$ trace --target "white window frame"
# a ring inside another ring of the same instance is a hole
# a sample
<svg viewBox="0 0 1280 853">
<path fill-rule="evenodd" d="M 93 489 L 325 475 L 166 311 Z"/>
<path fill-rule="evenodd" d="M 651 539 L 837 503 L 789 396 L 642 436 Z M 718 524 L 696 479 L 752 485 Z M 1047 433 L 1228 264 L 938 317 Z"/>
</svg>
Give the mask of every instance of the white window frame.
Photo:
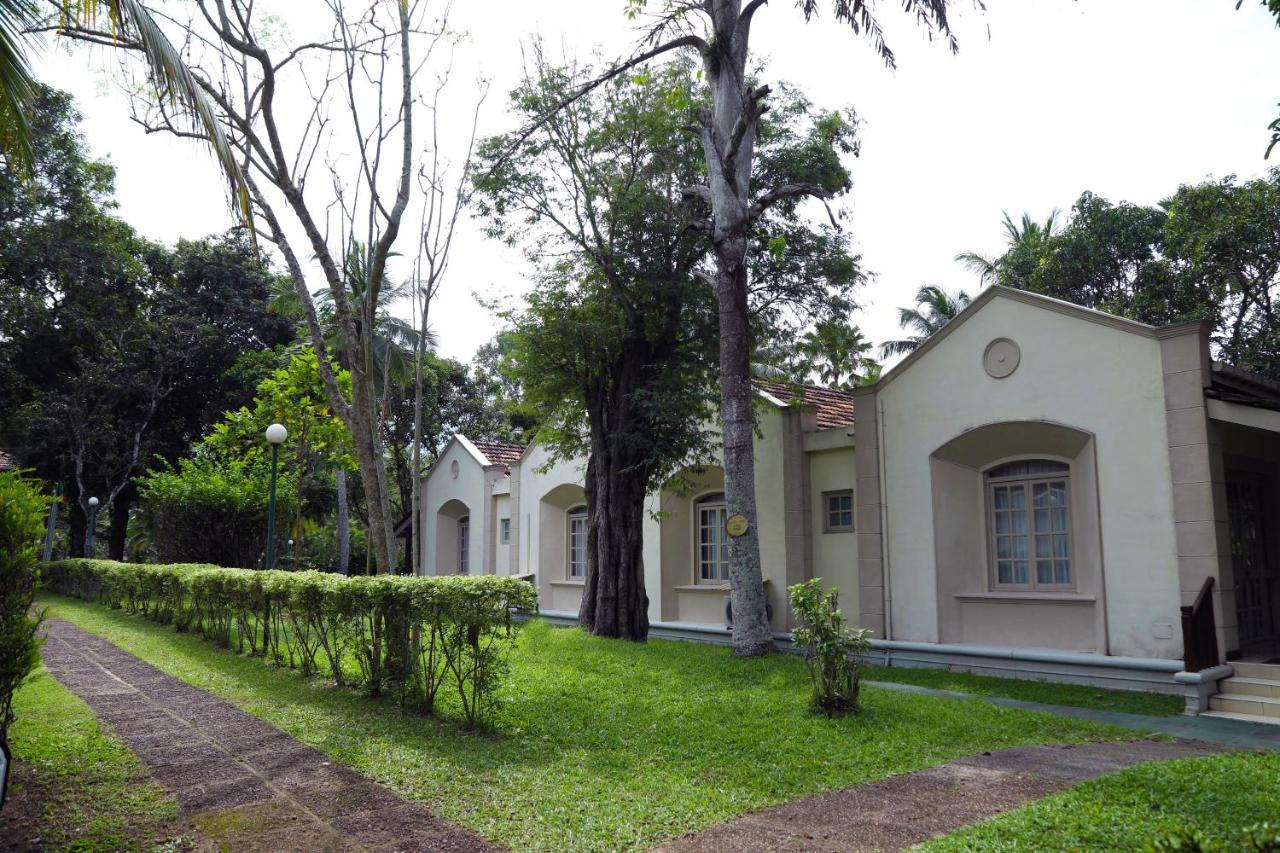
<svg viewBox="0 0 1280 853">
<path fill-rule="evenodd" d="M 589 539 L 587 509 L 585 505 L 569 508 L 566 514 L 566 579 L 572 581 L 585 581 L 587 575 L 588 557 L 587 552 Z M 581 535 L 580 553 L 575 554 L 574 535 Z M 576 533 L 574 528 L 580 524 L 580 532 Z"/>
<path fill-rule="evenodd" d="M 728 554 L 728 535 L 724 528 L 727 517 L 727 505 L 723 492 L 710 492 L 699 496 L 693 502 L 692 522 L 693 578 L 695 585 L 722 587 L 730 584 Z M 711 550 L 713 557 L 708 562 L 704 554 L 704 545 Z M 703 533 L 707 534 L 710 541 L 704 542 Z"/>
<path fill-rule="evenodd" d="M 854 513 L 853 492 L 852 488 L 822 492 L 823 533 L 841 533 L 854 532 Z M 846 498 L 850 501 L 847 511 L 842 506 L 832 510 L 832 500 Z M 849 520 L 847 524 L 842 523 L 832 524 L 833 515 L 843 516 L 847 512 Z"/>
<path fill-rule="evenodd" d="M 511 521 L 510 518 L 502 518 L 500 521 L 499 544 L 505 545 L 510 544 Z"/>
<path fill-rule="evenodd" d="M 1070 463 L 1057 459 L 1037 457 L 1008 460 L 992 466 L 983 474 L 990 588 L 995 591 L 1048 592 L 1071 592 L 1076 590 L 1078 581 L 1071 506 L 1072 500 Z M 1060 507 L 1039 507 L 1049 518 L 1049 529 L 1038 529 L 1034 496 L 1037 487 L 1047 487 L 1053 484 L 1062 485 L 1063 502 Z M 1064 466 L 1064 471 L 991 476 L 991 472 L 1019 462 L 1044 462 Z M 999 557 L 998 539 L 1001 535 L 1026 538 L 1026 556 Z M 1021 488 L 1024 502 L 1021 508 L 996 509 L 996 490 L 1001 488 Z M 1024 533 L 997 533 L 997 512 L 1009 512 L 1011 532 L 1013 528 L 1013 513 L 1020 512 L 1025 520 Z M 1000 582 L 1001 563 L 1010 563 L 1014 572 L 1019 562 L 1026 564 L 1026 582 Z M 1047 562 L 1054 582 L 1040 582 L 1039 571 L 1041 562 Z M 1037 557 L 1037 547 L 1042 539 L 1048 541 L 1049 557 Z M 1060 530 L 1054 520 L 1053 509 L 1062 509 L 1063 526 Z M 1065 564 L 1067 582 L 1057 582 L 1059 564 Z M 1058 555 L 1055 549 L 1056 540 L 1065 543 L 1065 555 Z"/>
<path fill-rule="evenodd" d="M 458 519 L 458 547 L 457 551 L 458 561 L 458 570 L 460 574 L 469 574 L 469 561 L 470 549 L 469 544 L 470 518 L 468 514 Z"/>
</svg>

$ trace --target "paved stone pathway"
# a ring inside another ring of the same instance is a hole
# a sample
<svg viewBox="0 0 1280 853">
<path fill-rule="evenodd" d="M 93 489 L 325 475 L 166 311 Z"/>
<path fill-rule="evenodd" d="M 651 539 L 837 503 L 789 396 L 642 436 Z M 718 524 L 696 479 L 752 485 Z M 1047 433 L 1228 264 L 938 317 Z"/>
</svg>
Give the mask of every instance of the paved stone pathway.
<svg viewBox="0 0 1280 853">
<path fill-rule="evenodd" d="M 1027 746 L 985 753 L 928 769 L 810 797 L 747 815 L 680 839 L 658 849 L 665 851 L 883 851 L 897 851 L 1012 809 L 1084 780 L 1146 761 L 1190 757 L 1214 752 L 1218 747 L 1188 742 L 1143 741 L 1127 743 L 1102 743 L 1067 746 Z"/>
<path fill-rule="evenodd" d="M 491 844 L 465 829 L 446 823 L 421 804 L 406 799 L 223 700 L 168 675 L 105 640 L 54 617 L 47 622 L 48 643 L 41 649 L 47 671 L 67 688 L 84 699 L 107 729 L 140 757 L 158 783 L 173 793 L 183 810 L 220 848 L 240 851 L 302 850 L 471 851 L 495 849 Z"/>
</svg>

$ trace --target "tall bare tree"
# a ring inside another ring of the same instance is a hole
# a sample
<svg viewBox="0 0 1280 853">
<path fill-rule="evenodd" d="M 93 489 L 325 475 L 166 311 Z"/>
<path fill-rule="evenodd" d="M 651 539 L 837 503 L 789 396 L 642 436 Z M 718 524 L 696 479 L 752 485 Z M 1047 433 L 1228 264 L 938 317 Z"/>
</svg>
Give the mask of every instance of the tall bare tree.
<svg viewBox="0 0 1280 853">
<path fill-rule="evenodd" d="M 152 18 L 182 35 L 180 53 L 193 79 L 212 104 L 245 178 L 259 234 L 279 251 L 293 282 L 330 404 L 352 435 L 368 510 L 370 548 L 378 572 L 392 571 L 394 542 L 374 340 L 380 294 L 401 230 L 413 230 L 415 175 L 428 154 L 415 134 L 415 111 L 425 104 L 418 78 L 449 46 L 448 6 L 426 0 L 374 0 L 349 8 L 345 0 L 327 0 L 298 25 L 315 30 L 297 37 L 252 0 L 197 0 L 181 7 L 185 20 L 152 7 Z M 199 126 L 192 127 L 168 98 L 134 87 L 134 118 L 148 130 L 207 140 L 210 135 Z M 329 291 L 342 344 L 339 357 L 352 376 L 351 399 L 345 398 L 330 367 L 330 350 L 307 282 L 318 275 Z M 367 247 L 361 262 L 365 299 L 354 300 L 347 285 L 348 248 L 357 241 Z M 62 30 L 73 37 L 96 40 L 94 31 L 71 24 Z M 140 51 L 142 46 L 122 42 L 120 46 Z"/>
</svg>

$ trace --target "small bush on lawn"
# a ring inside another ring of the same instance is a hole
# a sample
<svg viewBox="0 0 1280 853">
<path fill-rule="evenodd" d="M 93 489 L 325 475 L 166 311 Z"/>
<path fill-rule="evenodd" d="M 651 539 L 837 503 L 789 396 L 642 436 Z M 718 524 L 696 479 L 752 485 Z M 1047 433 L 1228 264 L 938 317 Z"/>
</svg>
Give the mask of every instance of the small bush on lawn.
<svg viewBox="0 0 1280 853">
<path fill-rule="evenodd" d="M 207 457 L 180 460 L 177 469 L 168 466 L 149 471 L 139 482 L 143 518 L 158 560 L 168 563 L 211 563 L 224 566 L 252 567 L 258 565 L 266 547 L 266 515 L 270 472 L 266 463 L 243 459 L 224 462 Z M 286 540 L 297 490 L 293 474 L 281 470 L 277 488 L 276 541 Z"/>
<path fill-rule="evenodd" d="M 861 676 L 857 658 L 869 651 L 869 631 L 848 628 L 838 607 L 838 591 L 834 588 L 825 593 L 816 578 L 793 586 L 788 589 L 793 610 L 800 624 L 793 633 L 793 641 L 802 648 L 812 683 L 811 706 L 815 712 L 831 716 L 857 711 Z"/>
<path fill-rule="evenodd" d="M 392 690 L 407 707 L 432 712 L 439 689 L 447 683 L 456 690 L 468 725 L 482 726 L 492 719 L 494 695 L 507 671 L 507 653 L 518 629 L 511 617 L 512 608 L 537 609 L 535 587 L 515 578 L 491 576 L 400 577 L 386 575 L 347 577 L 330 573 L 243 570 L 196 564 L 146 565 L 81 559 L 48 563 L 43 577 L 51 590 L 86 600 L 101 602 L 183 630 L 197 631 L 218 644 L 266 657 L 308 675 L 325 674 L 340 686 L 357 686 L 374 696 Z"/>
<path fill-rule="evenodd" d="M 37 631 L 41 617 L 31 613 L 37 577 L 35 565 L 49 499 L 41 491 L 38 484 L 15 471 L 0 473 L 0 741 L 7 742 L 8 729 L 13 719 L 12 702 L 13 694 L 39 663 Z"/>
</svg>

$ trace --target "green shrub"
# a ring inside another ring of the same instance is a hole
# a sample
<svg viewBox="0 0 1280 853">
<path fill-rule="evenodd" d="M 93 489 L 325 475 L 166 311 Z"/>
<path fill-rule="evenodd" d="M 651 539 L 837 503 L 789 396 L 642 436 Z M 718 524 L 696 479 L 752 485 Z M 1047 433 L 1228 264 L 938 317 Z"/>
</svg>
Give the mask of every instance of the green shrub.
<svg viewBox="0 0 1280 853">
<path fill-rule="evenodd" d="M 151 546 L 158 561 L 169 563 L 202 563 L 247 568 L 259 565 L 266 548 L 266 523 L 270 472 L 264 462 L 244 460 L 222 462 L 206 457 L 180 460 L 177 468 L 165 467 L 150 471 L 138 481 L 144 522 L 150 534 Z M 283 550 L 295 504 L 296 482 L 292 474 L 282 469 L 277 484 L 276 536 L 278 553 Z"/>
<path fill-rule="evenodd" d="M 8 729 L 13 719 L 12 696 L 38 664 L 39 639 L 37 633 L 42 616 L 32 612 L 37 575 L 36 562 L 49 500 L 41 491 L 37 482 L 26 479 L 17 471 L 0 472 L 0 741 L 7 741 Z"/>
<path fill-rule="evenodd" d="M 256 571 L 195 564 L 151 565 L 79 559 L 47 563 L 43 583 L 53 591 L 112 606 L 185 630 L 197 631 L 217 644 L 265 657 L 308 675 L 323 674 L 340 686 L 360 687 L 372 696 L 392 691 L 405 706 L 426 713 L 433 712 L 438 691 L 446 683 L 456 689 L 467 724 L 480 727 L 491 721 L 496 693 L 507 670 L 506 656 L 518 627 L 511 617 L 512 608 L 537 609 L 536 589 L 530 584 L 510 576 L 399 577 L 387 575 L 350 577 L 313 571 Z"/>
<path fill-rule="evenodd" d="M 858 658 L 868 652 L 870 647 L 868 630 L 848 628 L 838 607 L 838 591 L 834 588 L 824 593 L 817 578 L 789 587 L 792 608 L 800 624 L 793 633 L 793 641 L 802 648 L 812 683 L 811 706 L 815 712 L 833 716 L 857 711 L 861 677 Z"/>
</svg>

